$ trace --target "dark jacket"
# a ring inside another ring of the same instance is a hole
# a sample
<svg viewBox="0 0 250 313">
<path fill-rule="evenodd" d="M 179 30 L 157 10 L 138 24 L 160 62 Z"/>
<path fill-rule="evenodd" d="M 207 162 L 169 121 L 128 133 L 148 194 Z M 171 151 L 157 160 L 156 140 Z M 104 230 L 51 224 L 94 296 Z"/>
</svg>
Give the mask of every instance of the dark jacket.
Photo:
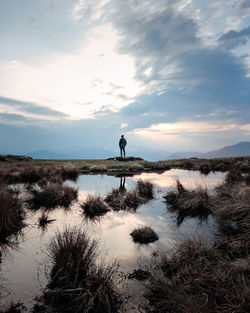
<svg viewBox="0 0 250 313">
<path fill-rule="evenodd" d="M 127 143 L 125 138 L 121 137 L 123 138 L 120 138 L 119 145 L 120 148 L 124 148 L 125 147 Z"/>
</svg>

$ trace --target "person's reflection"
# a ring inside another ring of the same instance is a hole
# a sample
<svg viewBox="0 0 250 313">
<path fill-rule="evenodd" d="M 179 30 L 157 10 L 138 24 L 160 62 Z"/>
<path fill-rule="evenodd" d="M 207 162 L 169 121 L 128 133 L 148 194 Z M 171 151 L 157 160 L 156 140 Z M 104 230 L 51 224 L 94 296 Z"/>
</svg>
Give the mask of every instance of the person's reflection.
<svg viewBox="0 0 250 313">
<path fill-rule="evenodd" d="M 120 183 L 119 192 L 121 193 L 125 193 L 126 191 L 125 185 L 126 179 L 126 177 L 121 177 L 120 179 Z"/>
</svg>

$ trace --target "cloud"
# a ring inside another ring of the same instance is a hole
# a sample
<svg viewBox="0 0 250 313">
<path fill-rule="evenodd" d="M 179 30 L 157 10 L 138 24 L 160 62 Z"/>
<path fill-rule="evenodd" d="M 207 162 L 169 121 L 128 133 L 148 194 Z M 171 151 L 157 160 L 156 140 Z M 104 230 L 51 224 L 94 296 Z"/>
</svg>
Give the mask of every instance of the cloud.
<svg viewBox="0 0 250 313">
<path fill-rule="evenodd" d="M 53 110 L 47 107 L 41 106 L 31 102 L 27 102 L 9 98 L 1 97 L 0 95 L 0 112 L 11 113 L 11 114 L 16 113 L 20 113 L 16 115 L 18 116 L 22 115 L 25 117 L 29 117 L 37 119 L 54 120 L 67 117 L 67 115 L 61 112 Z"/>
<path fill-rule="evenodd" d="M 250 38 L 250 26 L 239 31 L 231 30 L 223 34 L 219 39 L 219 41 L 225 48 L 230 49 L 234 49 L 242 45 L 246 45 L 248 41 Z"/>
<path fill-rule="evenodd" d="M 127 128 L 128 126 L 128 124 L 126 123 L 122 123 L 120 126 L 121 129 Z"/>
<path fill-rule="evenodd" d="M 109 23 L 92 29 L 85 41 L 80 44 L 77 50 L 69 54 L 60 53 L 52 54 L 33 65 L 16 61 L 8 62 L 0 62 L 0 94 L 6 98 L 10 98 L 10 95 L 25 102 L 37 103 L 38 105 L 48 107 L 52 110 L 59 111 L 70 116 L 74 119 L 93 118 L 97 111 L 108 106 L 111 111 L 116 111 L 130 103 L 144 88 L 142 83 L 135 78 L 135 66 L 133 57 L 125 54 L 121 55 L 117 53 L 116 48 L 119 38 L 116 32 Z M 103 53 L 103 57 L 98 56 Z M 120 85 L 120 89 L 116 88 Z"/>
<path fill-rule="evenodd" d="M 217 132 L 226 131 L 234 129 L 246 130 L 249 131 L 250 129 L 250 123 L 245 125 L 231 124 L 225 124 L 225 122 L 221 123 L 215 123 L 203 121 L 204 122 L 198 122 L 182 121 L 184 122 L 152 124 L 149 128 L 141 129 L 135 129 L 132 133 L 139 135 L 145 136 L 150 135 L 162 135 L 166 136 L 187 133 L 198 133 L 196 134 L 204 133 Z"/>
</svg>

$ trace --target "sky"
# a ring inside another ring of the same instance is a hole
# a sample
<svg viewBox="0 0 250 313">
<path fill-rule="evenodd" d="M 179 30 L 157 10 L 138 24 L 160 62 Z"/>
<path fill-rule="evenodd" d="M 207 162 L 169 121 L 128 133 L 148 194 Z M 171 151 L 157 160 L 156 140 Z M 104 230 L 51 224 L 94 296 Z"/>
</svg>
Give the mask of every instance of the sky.
<svg viewBox="0 0 250 313">
<path fill-rule="evenodd" d="M 85 157 L 100 158 L 119 154 L 118 140 L 123 133 L 127 140 L 127 154 L 157 159 L 178 151 L 192 151 L 205 152 L 243 141 L 250 141 L 250 0 L 71 0 L 0 0 L 0 153 L 24 154 L 43 149 Z"/>
</svg>

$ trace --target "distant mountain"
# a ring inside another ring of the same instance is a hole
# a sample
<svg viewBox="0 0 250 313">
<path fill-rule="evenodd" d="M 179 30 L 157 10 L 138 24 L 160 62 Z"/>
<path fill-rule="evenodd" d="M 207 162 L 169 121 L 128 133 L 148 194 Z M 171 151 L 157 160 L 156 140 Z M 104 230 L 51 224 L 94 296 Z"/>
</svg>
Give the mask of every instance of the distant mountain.
<svg viewBox="0 0 250 313">
<path fill-rule="evenodd" d="M 79 150 L 73 151 L 67 150 L 60 152 L 56 152 L 49 150 L 45 149 L 27 153 L 25 154 L 35 159 L 96 159 L 103 159 L 114 156 L 114 152 L 102 149 L 94 148 L 88 149 L 90 148 L 85 148 L 85 150 Z"/>
<path fill-rule="evenodd" d="M 240 143 L 230 146 L 226 146 L 218 150 L 212 151 L 202 154 L 202 157 L 205 158 L 212 158 L 229 157 L 246 156 L 250 156 L 250 142 L 240 142 Z"/>
<path fill-rule="evenodd" d="M 246 156 L 250 156 L 250 142 L 241 142 L 231 146 L 226 146 L 220 149 L 212 151 L 206 152 L 208 153 L 188 152 L 178 152 L 170 155 L 167 159 L 174 159 L 189 158 L 193 157 L 204 158 L 210 159 L 210 158 L 231 157 Z"/>
<path fill-rule="evenodd" d="M 170 155 L 169 155 L 167 159 L 181 159 L 186 158 L 199 157 L 201 157 L 199 156 L 203 154 L 198 152 L 192 151 L 188 151 L 186 152 L 177 152 Z"/>
<path fill-rule="evenodd" d="M 61 153 L 57 153 L 49 150 L 43 149 L 45 150 L 40 150 L 32 152 L 27 153 L 27 156 L 29 156 L 35 159 L 66 159 L 69 157 L 66 155 Z"/>
</svg>

